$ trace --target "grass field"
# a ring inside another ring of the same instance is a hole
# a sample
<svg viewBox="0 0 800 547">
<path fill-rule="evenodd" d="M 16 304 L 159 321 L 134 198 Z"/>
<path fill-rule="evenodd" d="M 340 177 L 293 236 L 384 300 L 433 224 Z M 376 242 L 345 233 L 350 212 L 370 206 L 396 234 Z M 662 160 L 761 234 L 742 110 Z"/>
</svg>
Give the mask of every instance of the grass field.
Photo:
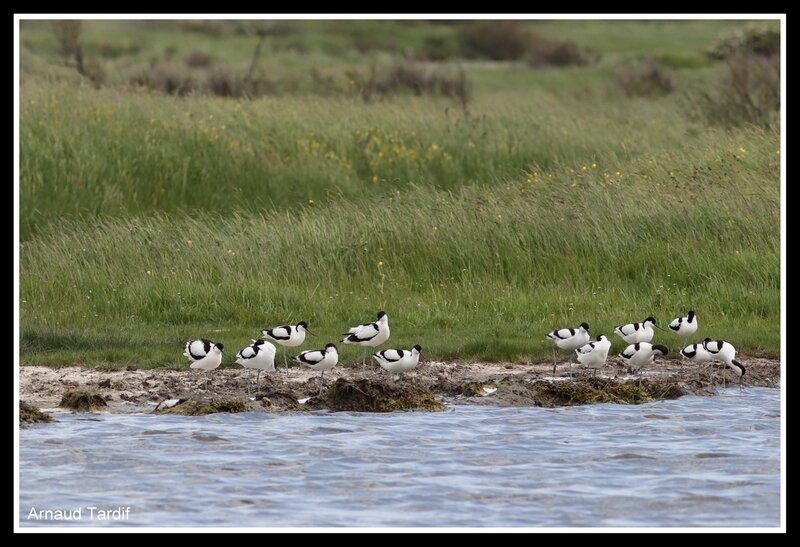
<svg viewBox="0 0 800 547">
<path fill-rule="evenodd" d="M 50 27 L 40 22 L 23 25 L 20 101 L 20 276 L 21 362 L 27 364 L 186 366 L 181 347 L 189 337 L 205 336 L 226 343 L 227 361 L 264 327 L 305 319 L 316 334 L 302 349 L 320 346 L 383 309 L 389 313 L 392 336 L 387 348 L 422 344 L 424 358 L 527 361 L 550 356 L 546 331 L 589 321 L 593 332 L 609 334 L 614 325 L 654 315 L 662 324 L 694 308 L 701 324 L 698 334 L 732 341 L 740 351 L 775 356 L 779 350 L 779 130 L 778 125 L 726 127 L 710 125 L 697 115 L 696 94 L 716 87 L 725 68 L 706 59 L 703 51 L 721 34 L 741 22 L 537 22 L 541 33 L 566 37 L 603 54 L 595 65 L 532 70 L 519 62 L 466 61 L 462 64 L 471 89 L 466 111 L 456 98 L 401 93 L 368 102 L 346 92 L 324 93 L 310 86 L 253 99 L 193 95 L 178 97 L 124 85 L 125 68 L 180 42 L 179 57 L 194 50 L 213 51 L 217 61 L 247 67 L 255 38 L 234 33 L 211 36 L 191 29 L 95 22 L 84 29 L 86 57 L 112 43 L 132 52 L 105 62 L 106 83 L 96 89 L 58 59 Z M 334 77 L 392 55 L 397 44 L 453 43 L 454 30 L 447 26 L 315 23 L 315 34 L 290 31 L 270 36 L 259 68 L 301 80 L 316 65 Z M 672 62 L 675 92 L 657 97 L 627 97 L 615 82 L 616 63 L 649 55 Z M 339 349 L 343 361 L 361 360 L 361 348 Z M 368 52 L 354 50 L 345 38 L 356 36 L 370 44 Z M 678 337 L 659 331 L 655 340 L 676 349 Z M 610 335 L 617 352 L 625 345 Z"/>
</svg>

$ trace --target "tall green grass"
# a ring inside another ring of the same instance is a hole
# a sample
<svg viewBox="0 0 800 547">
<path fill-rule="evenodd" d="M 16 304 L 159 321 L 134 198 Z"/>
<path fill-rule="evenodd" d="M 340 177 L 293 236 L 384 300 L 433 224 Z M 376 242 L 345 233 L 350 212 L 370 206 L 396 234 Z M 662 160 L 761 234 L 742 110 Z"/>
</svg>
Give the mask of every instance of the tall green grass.
<svg viewBox="0 0 800 547">
<path fill-rule="evenodd" d="M 490 185 L 561 165 L 581 167 L 596 163 L 601 171 L 614 173 L 634 158 L 653 151 L 702 147 L 724 135 L 678 118 L 679 99 L 635 100 L 607 96 L 601 79 L 596 75 L 594 91 L 557 95 L 547 90 L 492 92 L 477 97 L 466 115 L 450 101 L 407 97 L 367 105 L 355 100 L 316 97 L 266 98 L 249 102 L 198 97 L 182 99 L 129 91 L 99 90 L 33 82 L 22 86 L 20 169 L 21 232 L 23 241 L 62 217 L 139 215 L 153 211 L 225 215 L 235 211 L 259 212 L 265 208 L 285 208 L 312 202 L 321 203 L 338 197 L 355 200 L 384 195 L 416 184 L 452 189 L 471 184 Z M 575 72 L 571 78 L 562 75 L 558 88 L 574 89 L 581 76 Z"/>
<path fill-rule="evenodd" d="M 774 134 L 753 130 L 704 149 L 644 156 L 627 164 L 625 174 L 605 177 L 601 168 L 563 168 L 494 186 L 471 186 L 449 191 L 420 186 L 394 195 L 352 203 L 345 199 L 293 211 L 217 216 L 159 215 L 59 224 L 49 237 L 27 242 L 21 250 L 23 361 L 27 363 L 114 363 L 134 361 L 147 365 L 180 365 L 180 343 L 193 335 L 218 338 L 233 348 L 246 343 L 264 326 L 305 319 L 318 334 L 317 345 L 335 339 L 352 324 L 369 320 L 378 309 L 385 309 L 391 318 L 393 346 L 423 345 L 429 358 L 532 359 L 544 357 L 551 348 L 542 335 L 553 328 L 588 321 L 596 333 L 609 333 L 614 325 L 653 315 L 663 322 L 691 308 L 697 310 L 702 328 L 698 335 L 731 339 L 740 350 L 776 354 L 779 344 L 778 166 Z M 677 338 L 659 332 L 657 339 L 676 348 Z M 343 351 L 343 360 L 359 358 L 359 349 Z"/>
</svg>

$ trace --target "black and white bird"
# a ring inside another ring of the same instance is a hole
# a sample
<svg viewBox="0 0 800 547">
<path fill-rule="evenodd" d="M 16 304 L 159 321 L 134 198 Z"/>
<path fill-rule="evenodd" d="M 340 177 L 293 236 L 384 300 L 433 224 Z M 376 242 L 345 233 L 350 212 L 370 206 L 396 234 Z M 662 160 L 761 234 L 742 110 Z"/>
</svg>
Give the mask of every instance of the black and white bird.
<svg viewBox="0 0 800 547">
<path fill-rule="evenodd" d="M 190 368 L 195 369 L 200 369 L 208 371 L 215 369 L 220 366 L 222 359 L 222 354 L 224 347 L 222 343 L 216 343 L 205 338 L 188 341 L 185 346 L 184 355 L 191 360 Z M 208 376 L 206 378 L 205 388 L 207 391 Z"/>
<path fill-rule="evenodd" d="M 621 337 L 627 344 L 632 344 L 646 342 L 651 342 L 654 335 L 654 328 L 656 325 L 656 319 L 650 316 L 640 323 L 633 323 L 622 325 L 615 327 L 614 333 Z"/>
<path fill-rule="evenodd" d="M 714 359 L 704 346 L 702 341 L 694 344 L 688 345 L 680 350 L 680 354 L 683 362 L 684 358 L 698 364 L 710 362 Z M 698 367 L 698 381 L 700 374 L 700 370 Z"/>
<path fill-rule="evenodd" d="M 586 344 L 575 350 L 578 362 L 589 368 L 593 369 L 593 375 L 596 375 L 596 371 L 602 367 L 605 363 L 611 346 L 610 342 L 604 334 L 597 337 L 596 341 Z"/>
<path fill-rule="evenodd" d="M 287 375 L 288 373 L 287 347 L 295 347 L 299 346 L 305 341 L 306 333 L 310 333 L 307 322 L 301 321 L 294 325 L 285 325 L 269 328 L 262 329 L 261 334 L 263 338 L 269 339 L 283 346 L 284 360 Z"/>
<path fill-rule="evenodd" d="M 627 347 L 619 355 L 632 369 L 637 370 L 640 374 L 642 368 L 649 365 L 654 362 L 656 356 L 666 356 L 668 353 L 668 347 L 661 345 L 654 345 L 648 342 L 633 343 Z"/>
<path fill-rule="evenodd" d="M 327 343 L 324 349 L 318 350 L 307 350 L 292 358 L 293 360 L 301 364 L 314 370 L 321 370 L 319 393 L 321 396 L 325 370 L 332 369 L 338 362 L 338 354 L 337 347 L 332 343 Z"/>
<path fill-rule="evenodd" d="M 260 374 L 262 370 L 271 372 L 275 370 L 275 363 L 276 347 L 270 342 L 263 340 L 252 340 L 252 344 L 244 348 L 237 353 L 235 362 L 249 369 L 257 369 L 256 388 L 257 392 L 259 387 Z M 248 379 L 248 395 L 250 390 L 251 375 Z"/>
<path fill-rule="evenodd" d="M 388 316 L 384 311 L 379 311 L 375 322 L 358 325 L 349 329 L 348 332 L 343 334 L 344 338 L 341 340 L 345 344 L 353 344 L 365 347 L 364 359 L 362 361 L 362 365 L 366 365 L 367 347 L 375 347 L 387 341 L 390 335 Z"/>
<path fill-rule="evenodd" d="M 736 349 L 731 343 L 721 340 L 713 340 L 707 337 L 703 343 L 703 347 L 707 350 L 713 359 L 722 361 L 725 365 L 732 370 L 738 375 L 740 388 L 743 388 L 743 377 L 746 371 L 744 366 L 740 362 L 735 359 L 736 355 Z"/>
<path fill-rule="evenodd" d="M 703 341 L 698 343 L 692 344 L 685 347 L 680 351 L 681 356 L 690 360 L 696 363 L 704 363 L 713 360 L 713 358 L 709 352 L 705 349 Z"/>
<path fill-rule="evenodd" d="M 698 324 L 697 317 L 694 311 L 689 311 L 687 316 L 675 318 L 668 325 L 669 329 L 676 333 L 678 335 L 685 338 L 694 334 L 698 328 Z"/>
<path fill-rule="evenodd" d="M 576 328 L 562 328 L 549 332 L 546 336 L 549 340 L 553 341 L 553 357 L 554 361 L 553 374 L 555 377 L 556 365 L 556 347 L 569 350 L 575 350 L 590 342 L 589 323 L 583 322 Z"/>
<path fill-rule="evenodd" d="M 698 324 L 696 315 L 694 311 L 690 310 L 687 316 L 674 318 L 669 324 L 668 328 L 679 336 L 685 339 L 694 334 L 698 328 Z M 683 369 L 683 364 L 684 356 L 681 349 L 681 372 Z"/>
<path fill-rule="evenodd" d="M 422 349 L 420 345 L 416 345 L 410 350 L 406 350 L 388 349 L 374 353 L 372 357 L 377 361 L 381 368 L 391 373 L 403 373 L 412 370 L 418 365 L 420 353 Z"/>
</svg>

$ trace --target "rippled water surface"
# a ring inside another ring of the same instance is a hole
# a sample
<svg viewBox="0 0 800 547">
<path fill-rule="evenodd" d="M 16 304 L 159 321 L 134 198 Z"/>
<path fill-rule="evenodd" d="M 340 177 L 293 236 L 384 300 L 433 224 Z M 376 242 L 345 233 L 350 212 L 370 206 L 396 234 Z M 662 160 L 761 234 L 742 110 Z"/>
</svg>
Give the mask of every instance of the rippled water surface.
<svg viewBox="0 0 800 547">
<path fill-rule="evenodd" d="M 692 397 L 635 406 L 606 404 L 552 409 L 455 406 L 443 413 L 345 413 L 221 414 L 202 417 L 58 414 L 59 423 L 37 425 L 20 432 L 20 526 L 64 525 L 189 526 L 469 526 L 581 527 L 586 526 L 779 526 L 780 391 L 750 387 L 742 394 L 735 388 L 712 398 Z M 80 522 L 28 520 L 32 506 L 37 510 L 82 510 Z M 88 507 L 111 509 L 130 506 L 128 520 L 92 521 Z"/>
</svg>

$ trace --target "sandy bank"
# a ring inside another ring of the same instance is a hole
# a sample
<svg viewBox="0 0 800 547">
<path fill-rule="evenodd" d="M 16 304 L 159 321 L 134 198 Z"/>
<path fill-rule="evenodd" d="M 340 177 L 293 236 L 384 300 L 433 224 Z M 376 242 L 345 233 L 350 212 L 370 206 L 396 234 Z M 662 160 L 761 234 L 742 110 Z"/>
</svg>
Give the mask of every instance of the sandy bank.
<svg viewBox="0 0 800 547">
<path fill-rule="evenodd" d="M 713 395 L 723 382 L 735 385 L 737 380 L 732 371 L 687 364 L 681 374 L 679 362 L 665 361 L 645 372 L 642 381 L 618 365 L 608 365 L 596 377 L 573 365 L 573 380 L 568 379 L 566 365 L 560 365 L 555 379 L 551 376 L 552 366 L 546 363 L 524 364 L 460 363 L 427 361 L 415 371 L 399 379 L 375 366 L 348 368 L 338 367 L 326 373 L 326 389 L 322 397 L 318 397 L 318 374 L 306 369 L 291 368 L 288 375 L 282 370 L 262 375 L 260 390 L 247 396 L 247 384 L 256 374 L 238 367 L 218 369 L 209 374 L 209 390 L 203 390 L 206 374 L 200 371 L 163 369 L 107 371 L 76 366 L 57 368 L 32 366 L 20 367 L 20 399 L 43 409 L 58 407 L 64 394 L 83 387 L 97 390 L 106 400 L 110 412 L 150 412 L 162 401 L 174 399 L 208 402 L 237 399 L 245 402 L 251 410 L 274 411 L 328 408 L 336 410 L 385 410 L 415 408 L 435 409 L 437 405 L 430 395 L 440 402 L 513 406 L 556 406 L 604 402 L 635 403 L 694 394 Z M 780 361 L 745 357 L 741 359 L 747 369 L 744 382 L 748 386 L 778 387 L 780 382 Z"/>
</svg>

